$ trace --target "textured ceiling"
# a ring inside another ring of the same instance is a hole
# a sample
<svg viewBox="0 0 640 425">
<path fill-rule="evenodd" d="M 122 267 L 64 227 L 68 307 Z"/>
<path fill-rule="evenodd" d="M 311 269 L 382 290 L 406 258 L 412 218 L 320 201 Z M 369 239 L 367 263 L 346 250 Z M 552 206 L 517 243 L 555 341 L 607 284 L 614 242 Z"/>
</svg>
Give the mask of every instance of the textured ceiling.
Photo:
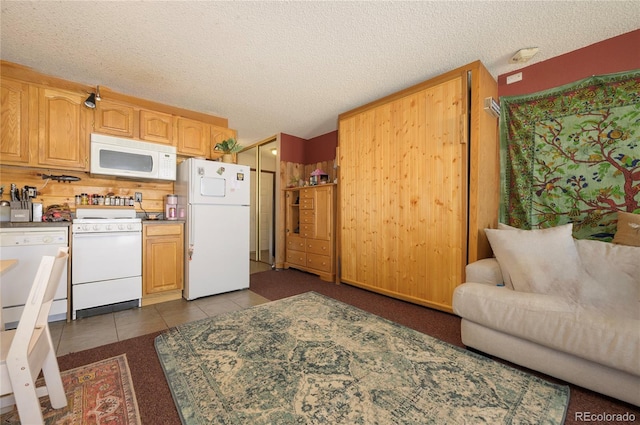
<svg viewBox="0 0 640 425">
<path fill-rule="evenodd" d="M 282 132 L 307 139 L 335 130 L 338 114 L 460 66 L 480 59 L 495 77 L 524 66 L 509 64 L 508 59 L 520 48 L 536 46 L 541 50 L 528 65 L 637 29 L 640 22 L 640 1 L 396 1 L 340 2 L 318 1 L 289 2 L 137 1 L 34 1 L 1 1 L 0 58 L 49 74 L 89 85 L 102 85 L 133 96 L 229 118 L 229 126 L 238 130 L 240 141 L 244 146 Z"/>
</svg>

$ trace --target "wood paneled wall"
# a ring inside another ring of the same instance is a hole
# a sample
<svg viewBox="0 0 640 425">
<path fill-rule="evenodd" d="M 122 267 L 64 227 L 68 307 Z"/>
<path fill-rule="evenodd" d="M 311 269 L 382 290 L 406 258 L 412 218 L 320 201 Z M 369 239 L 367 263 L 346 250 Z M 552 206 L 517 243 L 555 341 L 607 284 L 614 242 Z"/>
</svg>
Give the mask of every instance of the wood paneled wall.
<svg viewBox="0 0 640 425">
<path fill-rule="evenodd" d="M 88 173 L 34 168 L 18 167 L 2 165 L 0 169 L 0 184 L 4 186 L 3 200 L 10 200 L 9 191 L 11 183 L 15 183 L 20 189 L 26 185 L 36 187 L 38 191 L 38 195 L 33 202 L 42 202 L 44 212 L 49 205 L 68 203 L 71 210 L 75 212 L 75 195 L 83 193 L 104 195 L 111 192 L 116 196 L 129 198 L 134 196 L 134 192 L 141 192 L 143 196 L 142 207 L 145 211 L 155 213 L 164 211 L 165 196 L 175 191 L 173 182 L 154 181 L 150 182 L 145 182 L 114 178 L 92 177 Z M 63 183 L 52 180 L 43 180 L 41 174 L 70 175 L 81 178 L 79 182 Z M 140 204 L 135 203 L 136 210 L 141 212 Z"/>
</svg>

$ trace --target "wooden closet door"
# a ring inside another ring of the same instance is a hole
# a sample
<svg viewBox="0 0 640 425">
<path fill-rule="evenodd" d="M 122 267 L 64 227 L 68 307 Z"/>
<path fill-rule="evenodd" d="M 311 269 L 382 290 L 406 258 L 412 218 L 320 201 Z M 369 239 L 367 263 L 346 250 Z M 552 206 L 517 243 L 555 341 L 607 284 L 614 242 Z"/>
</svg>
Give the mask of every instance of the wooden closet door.
<svg viewBox="0 0 640 425">
<path fill-rule="evenodd" d="M 461 282 L 466 256 L 467 137 L 466 132 L 466 73 L 457 72 L 445 80 L 440 79 L 432 85 L 341 118 L 339 127 L 340 195 L 340 279 L 344 282 L 422 304 L 451 311 L 452 290 Z"/>
</svg>

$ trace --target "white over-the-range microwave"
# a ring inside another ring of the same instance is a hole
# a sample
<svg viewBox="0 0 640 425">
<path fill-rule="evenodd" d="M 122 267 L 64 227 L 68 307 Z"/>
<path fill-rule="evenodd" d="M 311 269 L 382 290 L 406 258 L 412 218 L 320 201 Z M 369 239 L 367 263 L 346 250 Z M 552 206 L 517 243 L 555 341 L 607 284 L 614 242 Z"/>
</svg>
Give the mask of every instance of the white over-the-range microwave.
<svg viewBox="0 0 640 425">
<path fill-rule="evenodd" d="M 176 181 L 176 147 L 115 137 L 91 133 L 90 162 L 90 174 L 146 179 L 168 180 Z"/>
</svg>

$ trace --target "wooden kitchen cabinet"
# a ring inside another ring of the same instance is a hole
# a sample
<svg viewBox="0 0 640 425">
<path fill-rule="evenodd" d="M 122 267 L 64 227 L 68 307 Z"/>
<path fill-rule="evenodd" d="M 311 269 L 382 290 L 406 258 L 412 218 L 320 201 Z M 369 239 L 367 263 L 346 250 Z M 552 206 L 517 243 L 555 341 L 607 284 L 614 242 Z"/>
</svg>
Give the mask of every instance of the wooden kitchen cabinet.
<svg viewBox="0 0 640 425">
<path fill-rule="evenodd" d="M 1 120 L 0 124 L 1 128 L 0 148 L 1 162 L 4 164 L 27 165 L 29 160 L 29 84 L 22 82 L 4 78 L 0 78 L 0 102 Z"/>
<path fill-rule="evenodd" d="M 322 185 L 299 188 L 285 189 L 286 207 L 285 213 L 286 229 L 285 237 L 286 251 L 285 268 L 291 267 L 315 274 L 325 281 L 335 281 L 335 184 L 322 184 Z"/>
<path fill-rule="evenodd" d="M 181 117 L 175 117 L 175 135 L 177 143 L 177 154 L 186 156 L 205 157 L 209 154 L 210 138 L 210 128 L 209 124 L 203 122 Z"/>
<path fill-rule="evenodd" d="M 84 106 L 85 95 L 51 88 L 38 88 L 38 166 L 88 171 L 88 150 L 92 115 L 91 110 Z"/>
<path fill-rule="evenodd" d="M 109 100 L 103 100 L 96 102 L 95 115 L 94 132 L 130 138 L 135 137 L 135 109 L 131 106 Z"/>
<path fill-rule="evenodd" d="M 142 109 L 140 112 L 140 138 L 141 140 L 175 146 L 173 124 L 174 119 L 172 115 L 164 113 Z"/>
<path fill-rule="evenodd" d="M 150 223 L 144 222 L 143 227 L 143 305 L 180 298 L 184 280 L 184 239 L 182 222 L 174 222 Z"/>
</svg>

